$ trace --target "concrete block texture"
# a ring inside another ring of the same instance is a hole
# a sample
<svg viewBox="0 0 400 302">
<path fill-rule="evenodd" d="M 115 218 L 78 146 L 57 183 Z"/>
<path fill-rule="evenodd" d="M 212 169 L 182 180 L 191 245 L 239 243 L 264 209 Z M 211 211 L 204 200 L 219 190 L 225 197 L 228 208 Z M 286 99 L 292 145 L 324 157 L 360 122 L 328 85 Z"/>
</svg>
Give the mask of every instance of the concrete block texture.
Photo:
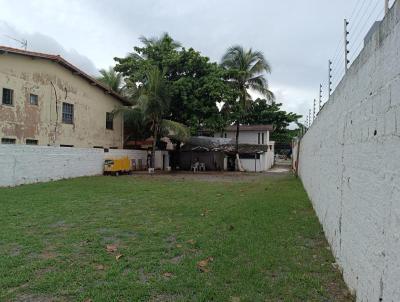
<svg viewBox="0 0 400 302">
<path fill-rule="evenodd" d="M 321 111 L 313 124 L 300 143 L 299 174 L 316 211 L 337 261 L 343 272 L 344 279 L 359 301 L 400 301 L 400 126 L 398 122 L 400 118 L 400 2 L 396 1 L 389 13 L 378 27 L 365 47 Z"/>
<path fill-rule="evenodd" d="M 143 150 L 129 150 L 119 149 L 115 150 L 111 149 L 105 153 L 103 149 L 89 148 L 78 148 L 58 147 L 38 146 L 16 145 L 0 145 L 0 187 L 12 186 L 63 179 L 85 176 L 101 175 L 103 172 L 104 159 L 108 158 L 128 156 L 131 159 L 141 160 L 144 166 L 146 163 L 148 151 Z M 156 158 L 155 163 L 156 169 L 166 169 L 169 165 L 169 160 L 168 151 L 156 151 Z"/>
</svg>

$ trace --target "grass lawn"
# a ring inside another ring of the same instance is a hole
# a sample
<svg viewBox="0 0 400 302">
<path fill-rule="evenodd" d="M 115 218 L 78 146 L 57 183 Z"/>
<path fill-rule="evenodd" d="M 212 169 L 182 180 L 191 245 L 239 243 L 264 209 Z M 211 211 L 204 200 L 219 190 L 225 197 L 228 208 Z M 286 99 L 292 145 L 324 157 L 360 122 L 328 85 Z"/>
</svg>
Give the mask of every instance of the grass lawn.
<svg viewBox="0 0 400 302">
<path fill-rule="evenodd" d="M 274 177 L 240 177 L 237 181 L 211 176 L 198 180 L 177 176 L 153 176 L 93 177 L 0 189 L 0 301 L 206 301 L 263 301 L 352 301 L 339 273 L 331 266 L 334 261 L 317 219 L 300 182 L 292 176 Z"/>
</svg>

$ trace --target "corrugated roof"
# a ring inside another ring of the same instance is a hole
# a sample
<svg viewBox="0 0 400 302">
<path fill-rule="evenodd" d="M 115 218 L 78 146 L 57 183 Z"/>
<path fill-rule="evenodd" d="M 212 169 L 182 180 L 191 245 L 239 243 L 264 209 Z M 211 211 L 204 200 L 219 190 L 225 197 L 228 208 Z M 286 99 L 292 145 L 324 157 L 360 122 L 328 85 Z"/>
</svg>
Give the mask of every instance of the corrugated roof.
<svg viewBox="0 0 400 302">
<path fill-rule="evenodd" d="M 127 101 L 124 97 L 119 94 L 115 92 L 105 85 L 86 73 L 64 59 L 59 55 L 55 55 L 36 52 L 28 51 L 20 49 L 3 46 L 0 45 L 0 55 L 5 53 L 9 53 L 19 55 L 30 56 L 28 57 L 39 58 L 49 60 L 55 62 L 59 64 L 65 68 L 72 71 L 76 75 L 80 76 L 86 80 L 92 85 L 97 87 L 101 89 L 106 93 L 116 98 L 120 101 L 126 105 L 130 105 L 129 101 Z"/>
<path fill-rule="evenodd" d="M 272 131 L 274 130 L 274 126 L 270 124 L 271 125 L 240 125 L 240 131 Z M 227 127 L 226 126 L 225 131 L 236 131 L 236 125 L 231 125 Z"/>
<path fill-rule="evenodd" d="M 236 153 L 236 146 L 233 141 L 234 140 L 219 138 L 203 137 L 191 137 L 186 144 L 182 146 L 181 151 L 206 151 L 206 152 L 210 151 L 230 153 Z M 239 144 L 239 154 L 249 154 L 260 153 L 268 151 L 268 145 Z"/>
</svg>

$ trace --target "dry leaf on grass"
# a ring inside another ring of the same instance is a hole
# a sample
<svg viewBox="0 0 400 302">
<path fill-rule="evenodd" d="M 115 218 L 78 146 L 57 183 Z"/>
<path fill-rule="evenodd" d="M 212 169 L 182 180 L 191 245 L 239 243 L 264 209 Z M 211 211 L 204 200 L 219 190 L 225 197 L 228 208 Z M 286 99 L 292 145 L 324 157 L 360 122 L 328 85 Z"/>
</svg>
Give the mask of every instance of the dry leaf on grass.
<svg viewBox="0 0 400 302">
<path fill-rule="evenodd" d="M 205 259 L 198 262 L 197 264 L 197 268 L 201 271 L 206 273 L 210 271 L 210 269 L 208 267 L 209 262 L 212 262 L 213 261 L 213 257 L 209 257 Z"/>
<path fill-rule="evenodd" d="M 163 276 L 167 278 L 169 278 L 173 277 L 173 274 L 169 272 L 165 272 L 164 274 L 163 272 Z"/>
<path fill-rule="evenodd" d="M 109 244 L 111 245 L 107 245 L 106 248 L 107 252 L 112 253 L 116 252 L 118 249 L 117 245 L 113 244 Z"/>
<path fill-rule="evenodd" d="M 104 265 L 100 264 L 99 264 L 94 267 L 98 270 L 104 270 Z"/>
<path fill-rule="evenodd" d="M 182 248 L 182 245 L 181 244 L 177 244 L 176 247 L 178 248 Z"/>
<path fill-rule="evenodd" d="M 92 299 L 87 299 L 85 300 L 83 301 L 85 302 L 92 302 Z"/>
<path fill-rule="evenodd" d="M 197 242 L 193 239 L 191 239 L 186 242 L 190 244 L 193 245 Z"/>
<path fill-rule="evenodd" d="M 118 256 L 117 254 L 115 258 L 118 262 L 119 259 L 123 257 L 123 255 L 121 254 L 118 254 Z"/>
</svg>

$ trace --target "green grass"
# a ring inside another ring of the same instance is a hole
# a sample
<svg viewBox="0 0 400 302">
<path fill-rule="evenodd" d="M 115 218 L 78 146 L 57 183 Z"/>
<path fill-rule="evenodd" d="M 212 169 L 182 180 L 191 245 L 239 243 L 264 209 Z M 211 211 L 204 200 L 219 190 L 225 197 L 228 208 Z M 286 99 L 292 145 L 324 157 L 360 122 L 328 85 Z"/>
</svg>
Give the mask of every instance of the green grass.
<svg viewBox="0 0 400 302">
<path fill-rule="evenodd" d="M 300 182 L 292 176 L 273 178 L 261 177 L 257 180 L 236 182 L 228 181 L 203 181 L 185 180 L 180 177 L 93 177 L 0 189 L 0 301 L 7 301 L 146 301 L 351 301 L 339 272 L 331 266 L 334 261 L 317 219 Z M 196 264 L 209 257 L 213 258 L 205 268 L 209 272 L 202 272 Z M 108 244 L 116 245 L 118 250 L 112 254 L 105 249 Z M 124 255 L 118 260 L 114 257 L 118 254 Z"/>
</svg>

